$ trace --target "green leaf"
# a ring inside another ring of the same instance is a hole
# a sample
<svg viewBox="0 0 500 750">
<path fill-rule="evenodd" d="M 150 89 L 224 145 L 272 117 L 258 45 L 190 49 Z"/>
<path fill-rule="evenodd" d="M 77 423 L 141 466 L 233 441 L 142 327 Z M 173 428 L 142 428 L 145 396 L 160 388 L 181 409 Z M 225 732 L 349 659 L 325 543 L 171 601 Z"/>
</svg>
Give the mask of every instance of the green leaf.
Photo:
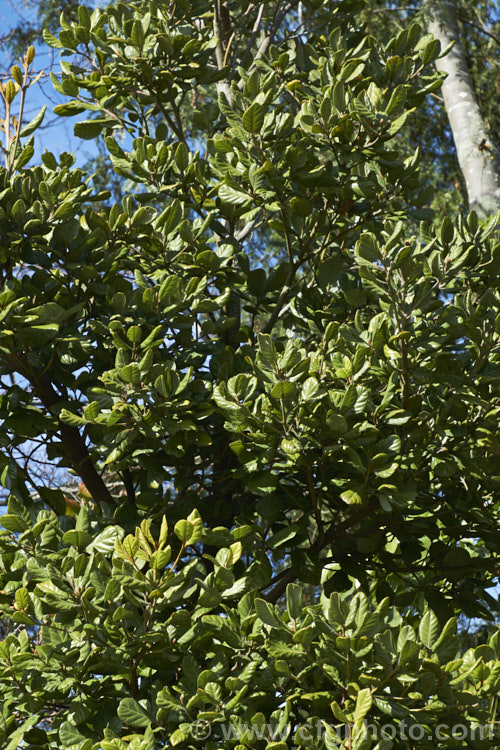
<svg viewBox="0 0 500 750">
<path fill-rule="evenodd" d="M 358 492 L 351 490 L 345 490 L 340 496 L 342 500 L 350 505 L 359 505 L 363 503 L 362 497 Z"/>
<path fill-rule="evenodd" d="M 34 154 L 34 148 L 31 142 L 29 142 L 25 146 L 16 160 L 16 168 L 19 169 L 23 167 L 30 161 Z"/>
<path fill-rule="evenodd" d="M 135 325 L 128 328 L 127 333 L 127 337 L 131 342 L 135 344 L 139 344 L 141 340 L 142 336 L 142 332 L 140 326 Z"/>
<path fill-rule="evenodd" d="M 72 529 L 74 530 L 67 531 L 63 536 L 62 541 L 66 544 L 77 547 L 79 549 L 83 549 L 92 542 L 92 536 L 87 531 Z"/>
<path fill-rule="evenodd" d="M 61 43 L 61 41 L 45 28 L 42 28 L 42 33 L 43 41 L 50 47 L 58 49 L 64 49 L 65 45 Z"/>
<path fill-rule="evenodd" d="M 245 90 L 244 88 L 245 97 L 252 98 L 256 98 L 259 93 L 261 89 L 260 82 L 260 76 L 258 70 L 254 70 L 249 77 L 245 84 Z"/>
<path fill-rule="evenodd" d="M 454 235 L 454 227 L 449 217 L 445 216 L 441 224 L 440 233 L 440 239 L 443 244 L 449 244 L 453 241 Z"/>
<path fill-rule="evenodd" d="M 337 720 L 347 725 L 350 722 L 347 716 L 336 701 L 331 702 L 331 709 L 334 716 Z"/>
<path fill-rule="evenodd" d="M 302 587 L 292 583 L 287 585 L 286 592 L 287 611 L 292 620 L 296 620 L 300 618 L 302 614 Z"/>
<path fill-rule="evenodd" d="M 15 593 L 15 601 L 17 609 L 22 610 L 28 610 L 30 603 L 30 598 L 29 593 L 27 589 L 23 587 L 24 588 L 17 589 Z"/>
<path fill-rule="evenodd" d="M 139 365 L 135 363 L 131 363 L 122 368 L 121 377 L 124 382 L 138 387 L 141 383 L 142 377 L 141 371 Z"/>
<path fill-rule="evenodd" d="M 182 298 L 184 291 L 183 282 L 180 277 L 173 275 L 168 275 L 161 285 L 158 295 L 161 302 L 164 302 L 170 304 L 178 302 Z"/>
<path fill-rule="evenodd" d="M 182 173 L 188 168 L 189 164 L 189 150 L 184 142 L 181 141 L 178 145 L 176 149 L 174 159 L 177 166 Z"/>
<path fill-rule="evenodd" d="M 363 720 L 370 710 L 372 705 L 372 696 L 371 692 L 369 688 L 366 688 L 359 691 L 356 698 L 356 703 L 354 715 L 354 722 L 356 723 Z"/>
<path fill-rule="evenodd" d="M 283 629 L 283 624 L 276 614 L 271 604 L 262 599 L 258 598 L 255 601 L 255 608 L 257 615 L 262 622 L 271 627 Z"/>
<path fill-rule="evenodd" d="M 194 529 L 194 525 L 190 522 L 186 520 L 180 520 L 175 524 L 174 528 L 174 532 L 177 537 L 184 543 L 189 543 L 193 535 Z"/>
<path fill-rule="evenodd" d="M 315 397 L 319 390 L 319 385 L 318 380 L 314 377 L 308 377 L 302 385 L 301 395 L 301 399 L 306 402 L 309 401 Z"/>
<path fill-rule="evenodd" d="M 339 112 L 344 112 L 347 106 L 346 93 L 344 83 L 339 79 L 333 87 L 333 98 L 334 104 L 336 108 Z"/>
<path fill-rule="evenodd" d="M 22 87 L 23 83 L 23 76 L 19 66 L 15 65 L 11 68 L 11 73 L 12 77 L 17 84 L 21 87 Z"/>
<path fill-rule="evenodd" d="M 59 415 L 61 420 L 65 423 L 75 427 L 81 426 L 86 424 L 86 420 L 84 418 L 72 413 L 66 409 L 62 409 Z"/>
<path fill-rule="evenodd" d="M 20 136 L 22 138 L 26 137 L 32 134 L 42 123 L 45 115 L 46 109 L 46 105 L 43 105 L 39 113 L 26 125 L 21 129 Z"/>
<path fill-rule="evenodd" d="M 437 58 L 440 54 L 441 48 L 441 42 L 437 39 L 431 39 L 427 44 L 424 49 L 422 56 L 422 62 L 425 66 Z"/>
<path fill-rule="evenodd" d="M 248 205 L 252 202 L 252 198 L 247 194 L 236 189 L 230 186 L 222 184 L 219 188 L 218 193 L 220 198 L 223 202 L 235 205 Z"/>
<path fill-rule="evenodd" d="M 66 720 L 59 728 L 59 740 L 61 748 L 69 748 L 86 740 L 86 737 L 82 734 L 79 731 L 73 724 Z"/>
<path fill-rule="evenodd" d="M 7 530 L 13 533 L 23 532 L 27 530 L 29 526 L 19 515 L 15 514 L 5 514 L 0 517 L 0 524 Z"/>
<path fill-rule="evenodd" d="M 168 538 L 168 523 L 167 519 L 165 515 L 163 515 L 162 518 L 159 537 L 158 544 L 161 549 L 166 543 Z"/>
<path fill-rule="evenodd" d="M 26 742 L 22 742 L 25 736 L 33 726 L 34 726 L 41 720 L 41 716 L 38 714 L 34 714 L 25 720 L 13 733 L 9 735 L 10 742 L 5 746 L 5 750 L 18 750 L 19 746 L 26 745 Z"/>
<path fill-rule="evenodd" d="M 146 710 L 134 699 L 130 697 L 126 697 L 121 700 L 117 711 L 119 717 L 127 727 L 146 727 L 151 723 L 151 718 Z"/>
<path fill-rule="evenodd" d="M 356 244 L 356 253 L 362 258 L 370 262 L 380 261 L 381 253 L 380 243 L 373 233 L 363 233 L 360 239 Z"/>
<path fill-rule="evenodd" d="M 296 524 L 290 524 L 281 529 L 273 534 L 271 538 L 269 539 L 268 544 L 271 549 L 276 549 L 285 544 L 296 537 L 300 530 L 300 527 Z"/>
<path fill-rule="evenodd" d="M 330 430 L 335 434 L 341 435 L 348 431 L 348 423 L 346 419 L 341 414 L 337 414 L 329 411 L 327 414 L 327 425 Z"/>
<path fill-rule="evenodd" d="M 297 388 L 296 388 L 295 384 L 288 381 L 279 381 L 271 388 L 270 394 L 272 398 L 283 399 L 293 397 L 296 393 Z"/>
<path fill-rule="evenodd" d="M 140 206 L 134 213 L 131 219 L 131 225 L 135 227 L 144 226 L 151 224 L 156 216 L 156 210 L 151 206 Z"/>
<path fill-rule="evenodd" d="M 290 207 L 293 212 L 299 216 L 304 218 L 310 215 L 313 209 L 313 204 L 307 199 L 301 196 L 294 196 L 290 201 Z"/>
<path fill-rule="evenodd" d="M 271 472 L 271 470 L 266 470 L 259 472 L 257 472 L 249 478 L 248 483 L 249 490 L 253 493 L 259 495 L 265 495 L 274 491 L 278 484 L 278 479 L 276 475 Z"/>
<path fill-rule="evenodd" d="M 69 202 L 65 202 L 58 207 L 54 213 L 53 218 L 55 220 L 64 220 L 69 218 L 74 215 L 74 206 Z"/>
<path fill-rule="evenodd" d="M 92 140 L 97 138 L 105 127 L 110 125 L 110 121 L 106 118 L 104 119 L 95 119 L 76 123 L 74 127 L 74 134 L 78 137 L 87 140 Z"/>
<path fill-rule="evenodd" d="M 423 615 L 419 628 L 419 636 L 421 641 L 427 648 L 431 648 L 433 646 L 437 639 L 439 631 L 439 622 L 435 614 L 429 610 Z"/>
<path fill-rule="evenodd" d="M 98 418 L 100 411 L 100 405 L 98 401 L 93 401 L 87 405 L 84 409 L 84 416 L 86 420 L 90 421 L 94 421 Z"/>
<path fill-rule="evenodd" d="M 66 512 L 66 503 L 64 494 L 61 489 L 41 487 L 38 490 L 40 496 L 50 507 L 57 515 L 64 515 Z"/>
<path fill-rule="evenodd" d="M 253 102 L 246 110 L 243 115 L 242 122 L 243 126 L 247 132 L 254 134 L 260 132 L 264 121 L 265 110 L 263 105 L 257 102 Z"/>
<path fill-rule="evenodd" d="M 271 337 L 267 334 L 258 333 L 259 359 L 259 363 L 265 368 L 274 371 L 277 364 L 277 353 L 275 345 Z"/>
<path fill-rule="evenodd" d="M 445 625 L 433 647 L 440 657 L 447 657 L 451 658 L 457 651 L 456 635 L 457 627 L 457 618 L 453 617 L 448 620 Z"/>
<path fill-rule="evenodd" d="M 184 742 L 190 735 L 188 730 L 183 727 L 179 727 L 173 731 L 169 738 L 169 742 L 174 747 Z"/>
<path fill-rule="evenodd" d="M 345 82 L 349 82 L 361 76 L 364 70 L 365 64 L 363 61 L 355 60 L 355 59 L 349 61 L 342 66 L 340 73 L 340 77 L 341 81 Z"/>
<path fill-rule="evenodd" d="M 73 100 L 54 106 L 54 113 L 59 116 L 73 116 L 81 113 L 86 111 L 86 107 L 82 103 L 77 100 Z"/>
<path fill-rule="evenodd" d="M 391 124 L 388 130 L 389 135 L 393 136 L 397 134 L 405 124 L 407 119 L 413 113 L 414 109 L 406 111 L 395 120 Z"/>
<path fill-rule="evenodd" d="M 318 269 L 318 283 L 322 289 L 326 289 L 329 285 L 333 285 L 337 283 L 344 268 L 342 263 L 339 258 L 331 257 L 322 262 Z"/>
<path fill-rule="evenodd" d="M 156 226 L 162 230 L 167 235 L 171 234 L 176 229 L 177 229 L 181 222 L 183 213 L 182 206 L 178 199 L 174 199 L 160 215 L 156 222 Z"/>
<path fill-rule="evenodd" d="M 23 225 L 26 217 L 26 207 L 24 202 L 22 199 L 18 199 L 13 206 L 11 210 L 12 215 L 19 225 Z"/>
<path fill-rule="evenodd" d="M 121 534 L 121 530 L 115 526 L 109 526 L 102 531 L 92 542 L 87 545 L 87 551 L 95 550 L 96 552 L 100 552 L 107 555 L 111 555 L 115 547 L 115 540 L 120 538 Z"/>
</svg>

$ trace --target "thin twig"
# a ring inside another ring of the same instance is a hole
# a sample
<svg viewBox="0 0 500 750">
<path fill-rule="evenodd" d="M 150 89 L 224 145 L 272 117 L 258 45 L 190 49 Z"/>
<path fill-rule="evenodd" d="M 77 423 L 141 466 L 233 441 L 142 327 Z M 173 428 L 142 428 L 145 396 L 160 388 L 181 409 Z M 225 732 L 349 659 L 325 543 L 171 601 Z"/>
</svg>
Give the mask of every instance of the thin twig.
<svg viewBox="0 0 500 750">
<path fill-rule="evenodd" d="M 496 42 L 496 44 L 500 46 L 500 38 L 495 35 L 487 30 L 484 26 L 477 24 L 458 14 L 457 15 L 459 20 L 463 23 L 470 26 L 483 33 L 492 39 Z"/>
<path fill-rule="evenodd" d="M 285 16 L 298 4 L 299 0 L 293 0 L 285 5 L 279 13 L 278 10 L 281 4 L 278 4 L 271 28 L 268 34 L 262 43 L 254 58 L 254 63 L 266 55 L 273 41 L 278 28 Z"/>
<path fill-rule="evenodd" d="M 241 57 L 240 62 L 240 66 L 243 66 L 251 50 L 253 45 L 260 26 L 263 14 L 265 4 L 261 3 L 258 11 L 257 18 L 254 25 L 252 29 L 251 35 L 246 48 Z"/>
</svg>

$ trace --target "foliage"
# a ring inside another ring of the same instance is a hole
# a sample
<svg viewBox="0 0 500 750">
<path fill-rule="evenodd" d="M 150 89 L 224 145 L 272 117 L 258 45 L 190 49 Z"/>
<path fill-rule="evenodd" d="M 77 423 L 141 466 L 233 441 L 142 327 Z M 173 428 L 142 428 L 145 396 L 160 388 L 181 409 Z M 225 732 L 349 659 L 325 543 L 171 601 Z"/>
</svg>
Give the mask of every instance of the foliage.
<svg viewBox="0 0 500 750">
<path fill-rule="evenodd" d="M 466 198 L 466 190 L 456 157 L 454 144 L 441 98 L 436 93 L 423 103 L 398 134 L 398 147 L 410 155 L 418 145 L 422 158 L 421 173 L 426 184 L 432 188 L 432 206 L 440 216 L 456 211 Z M 472 4 L 464 0 L 456 1 L 461 28 L 461 42 L 464 48 L 478 101 L 492 140 L 497 146 L 496 135 L 500 130 L 498 107 L 498 67 L 496 63 L 500 41 L 499 20 L 495 1 L 486 0 Z M 380 41 L 389 39 L 414 22 L 423 23 L 423 2 L 417 3 L 400 2 L 391 4 L 384 0 L 364 0 L 349 3 L 349 12 L 355 12 L 357 27 Z M 42 28 L 57 34 L 61 11 L 67 20 L 75 20 L 78 15 L 78 1 L 66 0 L 62 4 L 53 0 L 24 0 L 28 16 L 34 16 L 31 22 L 23 21 L 2 41 L 14 58 L 22 54 L 28 45 L 42 41 Z M 331 5 L 318 3 L 292 3 L 287 22 L 290 28 L 283 28 L 283 37 L 299 28 L 306 34 L 321 34 L 330 24 Z M 184 104 L 186 122 L 190 122 L 192 109 L 213 96 L 205 85 L 203 92 L 192 91 L 192 99 Z M 105 160 L 99 157 L 92 162 L 91 171 L 95 170 L 99 179 L 117 181 L 117 175 L 110 176 Z M 233 63 L 239 59 L 237 52 L 229 57 Z M 242 20 L 237 15 L 238 26 L 242 26 Z M 234 39 L 229 53 L 235 51 Z M 273 13 L 273 5 L 269 4 L 270 10 L 265 12 Z M 344 2 L 338 10 L 343 13 Z M 85 65 L 84 60 L 79 60 L 79 65 Z"/>
<path fill-rule="evenodd" d="M 454 226 L 447 218 L 436 235 L 404 236 L 404 216 L 428 216 L 419 193 L 418 155 L 401 162 L 392 147 L 396 134 L 425 94 L 440 84 L 428 67 L 439 50 L 416 26 L 394 38 L 385 50 L 347 25 L 304 46 L 297 40 L 252 63 L 220 94 L 217 112 L 198 110 L 207 127 L 204 145 L 188 140 L 177 105 L 194 86 L 220 81 L 226 72 L 207 65 L 215 45 L 210 27 L 176 9 L 119 6 L 91 16 L 82 8 L 79 26 L 66 26 L 52 43 L 71 52 L 82 44 L 97 68 L 89 76 L 65 63 L 60 89 L 77 97 L 56 109 L 62 116 L 90 110 L 95 117 L 75 124 L 75 133 L 89 138 L 104 130 L 114 170 L 137 183 L 137 194 L 110 208 L 101 204 L 69 157 L 43 156 L 43 165 L 13 176 L 4 172 L 2 231 L 10 243 L 4 262 L 1 356 L 4 373 L 19 378 L 2 399 L 4 444 L 12 446 L 47 434 L 48 457 L 79 474 L 97 505 L 114 504 L 101 474 L 103 468 L 121 475 L 128 499 L 114 513 L 121 524 L 162 512 L 168 503 L 177 518 L 201 502 L 229 526 L 237 516 L 260 527 L 260 554 L 279 559 L 293 549 L 290 574 L 316 584 L 326 563 L 336 572 L 335 585 L 349 586 L 348 574 L 364 580 L 367 572 L 380 577 L 381 595 L 395 593 L 406 604 L 408 586 L 427 591 L 443 614 L 457 599 L 476 608 L 475 589 L 488 585 L 495 565 L 498 475 L 494 471 L 498 407 L 498 245 L 492 235 L 495 223 L 482 230 L 473 217 Z M 261 226 L 275 228 L 285 239 L 287 260 L 266 271 L 245 254 L 245 238 Z M 29 471 L 5 457 L 2 482 L 25 503 L 29 498 Z M 112 134 L 118 126 L 135 137 L 127 153 Z"/>
<path fill-rule="evenodd" d="M 0 538 L 0 558 L 6 583 L 0 602 L 2 613 L 16 624 L 12 633 L 0 645 L 0 683 L 4 700 L 2 744 L 13 749 L 24 739 L 24 746 L 114 750 L 146 750 L 169 745 L 214 750 L 224 741 L 224 747 L 287 748 L 286 739 L 303 748 L 371 747 L 370 732 L 380 739 L 390 723 L 403 738 L 396 747 L 411 748 L 413 734 L 425 730 L 424 748 L 437 747 L 433 736 L 440 725 L 440 748 L 457 747 L 450 730 L 453 712 L 473 734 L 474 727 L 488 728 L 500 681 L 498 632 L 485 644 L 458 656 L 455 619 L 440 627 L 436 616 L 429 609 L 417 626 L 414 615 L 403 619 L 386 599 L 376 605 L 360 592 L 349 595 L 333 594 L 318 605 L 302 608 L 300 586 L 288 585 L 286 611 L 279 610 L 247 591 L 248 579 L 234 576 L 250 528 L 209 532 L 195 513 L 169 531 L 166 519 L 151 528 L 146 520 L 129 536 L 116 524 L 99 527 L 83 507 L 73 530 L 46 510 L 28 512 L 13 505 L 5 525 L 20 532 L 18 538 L 5 531 Z M 211 573 L 206 575 L 207 562 L 199 557 L 199 544 L 208 538 L 219 547 Z M 481 748 L 496 747 L 486 731 Z M 391 747 L 384 739 L 376 747 Z"/>
<path fill-rule="evenodd" d="M 440 218 L 447 214 L 454 213 L 467 202 L 467 192 L 457 159 L 454 141 L 449 125 L 446 109 L 439 93 L 434 93 L 418 109 L 398 136 L 399 148 L 411 150 L 418 146 L 422 158 L 421 173 L 426 185 L 432 188 L 432 207 Z M 500 125 L 498 101 L 499 74 L 497 62 L 500 42 L 498 4 L 490 0 L 471 3 L 466 0 L 453 0 L 460 26 L 460 43 L 464 51 L 475 94 L 491 141 L 498 153 Z M 396 3 L 385 0 L 367 0 L 350 5 L 355 8 L 358 27 L 379 40 L 385 40 L 416 22 L 426 26 L 425 12 L 426 0 L 414 3 L 402 0 Z M 304 25 L 321 33 L 321 29 L 328 25 L 326 8 L 322 11 L 316 8 L 311 12 L 304 14 Z"/>
<path fill-rule="evenodd" d="M 433 223 L 418 154 L 401 147 L 400 132 L 441 85 L 432 65 L 441 50 L 416 24 L 383 43 L 363 31 L 350 4 L 304 3 L 329 22 L 305 36 L 291 33 L 295 4 L 136 3 L 77 13 L 79 20 L 44 38 L 63 54 L 61 79 L 53 83 L 70 101 L 55 108 L 59 117 L 79 116 L 74 133 L 85 139 L 104 138 L 112 169 L 133 187 L 121 202 L 94 188 L 71 154 L 43 154 L 41 165 L 29 167 L 30 145 L 21 134 L 6 144 L 7 164 L 0 174 L 0 446 L 0 484 L 10 492 L 8 515 L 3 516 L 1 606 L 15 631 L 0 644 L 6 747 L 15 750 L 25 734 L 28 747 L 141 748 L 180 744 L 190 747 L 247 747 L 252 740 L 219 738 L 223 722 L 293 723 L 341 722 L 355 734 L 343 747 L 393 747 L 363 737 L 363 718 L 400 723 L 411 715 L 427 727 L 463 715 L 471 725 L 495 720 L 499 638 L 459 653 L 452 618 L 461 614 L 493 620 L 498 604 L 486 591 L 498 573 L 500 319 L 498 218 L 481 225 L 474 214 Z M 81 479 L 79 512 L 72 516 L 63 490 L 40 484 L 28 458 L 39 444 L 54 464 Z M 190 725 L 200 717 L 214 725 L 213 745 L 193 736 Z M 315 587 L 321 603 L 302 608 L 299 583 Z M 457 747 L 450 737 L 430 740 L 430 747 Z M 310 746 L 332 748 L 334 739 L 325 733 Z M 258 746 L 281 750 L 287 745 L 267 739 Z M 260 246 L 273 263 L 263 264 L 253 251 Z M 198 507 L 211 530 L 202 531 Z"/>
<path fill-rule="evenodd" d="M 20 149 L 21 138 L 31 135 L 42 123 L 46 109 L 45 105 L 38 115 L 29 123 L 23 127 L 23 118 L 26 95 L 30 87 L 37 83 L 41 74 L 32 79 L 31 69 L 35 56 L 35 47 L 30 46 L 25 56 L 20 59 L 23 70 L 17 65 L 12 66 L 11 71 L 12 78 L 0 86 L 0 94 L 3 101 L 5 116 L 2 120 L 0 128 L 4 136 L 4 143 L 1 147 L 6 167 L 6 173 L 9 177 L 14 171 L 22 168 L 32 157 L 34 153 L 33 142 L 33 137 Z M 19 93 L 19 107 L 17 116 L 12 113 L 12 106 Z"/>
</svg>

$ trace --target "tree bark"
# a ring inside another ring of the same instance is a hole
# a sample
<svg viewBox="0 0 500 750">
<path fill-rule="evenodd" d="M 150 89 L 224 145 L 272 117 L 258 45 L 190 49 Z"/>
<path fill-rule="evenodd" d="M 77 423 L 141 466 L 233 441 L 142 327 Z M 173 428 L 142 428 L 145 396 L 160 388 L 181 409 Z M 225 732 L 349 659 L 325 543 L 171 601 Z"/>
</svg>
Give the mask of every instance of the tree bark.
<svg viewBox="0 0 500 750">
<path fill-rule="evenodd" d="M 425 7 L 428 31 L 441 42 L 442 50 L 453 41 L 454 45 L 450 52 L 436 62 L 436 69 L 447 74 L 442 90 L 446 109 L 456 148 L 458 160 L 466 185 L 469 207 L 475 210 L 480 218 L 486 218 L 500 210 L 500 161 L 495 147 L 488 136 L 487 128 L 480 111 L 461 42 L 455 0 L 425 0 Z"/>
</svg>

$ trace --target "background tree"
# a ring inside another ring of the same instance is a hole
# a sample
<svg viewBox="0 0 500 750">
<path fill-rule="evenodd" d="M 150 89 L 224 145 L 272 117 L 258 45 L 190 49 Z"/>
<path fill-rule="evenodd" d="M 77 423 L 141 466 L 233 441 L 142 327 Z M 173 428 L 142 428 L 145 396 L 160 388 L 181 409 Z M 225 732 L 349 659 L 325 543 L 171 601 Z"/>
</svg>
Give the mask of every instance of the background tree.
<svg viewBox="0 0 500 750">
<path fill-rule="evenodd" d="M 499 167 L 497 148 L 492 142 L 488 134 L 475 93 L 473 81 L 469 72 L 459 33 L 456 2 L 445 1 L 428 4 L 427 11 L 429 16 L 428 29 L 441 44 L 442 48 L 453 45 L 449 52 L 437 64 L 439 70 L 443 71 L 447 76 L 443 84 L 443 92 L 445 104 L 457 151 L 458 160 L 465 179 L 469 206 L 481 216 L 486 217 L 498 211 L 500 206 Z"/>
</svg>

